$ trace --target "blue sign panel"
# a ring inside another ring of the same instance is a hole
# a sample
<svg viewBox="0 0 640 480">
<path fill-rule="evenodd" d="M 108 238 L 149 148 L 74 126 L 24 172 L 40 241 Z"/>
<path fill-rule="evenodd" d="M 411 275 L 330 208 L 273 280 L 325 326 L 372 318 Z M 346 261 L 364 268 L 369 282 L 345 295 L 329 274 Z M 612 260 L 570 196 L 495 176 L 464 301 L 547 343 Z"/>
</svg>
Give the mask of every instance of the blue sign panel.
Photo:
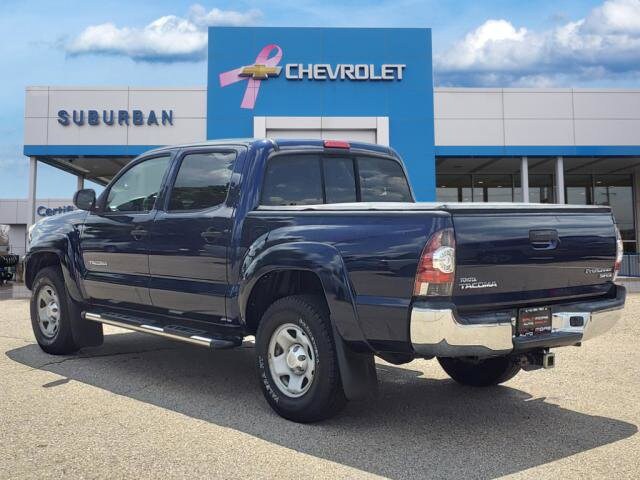
<svg viewBox="0 0 640 480">
<path fill-rule="evenodd" d="M 208 60 L 207 138 L 253 137 L 253 116 L 323 117 L 389 117 L 389 142 L 404 159 L 418 200 L 425 201 L 435 200 L 435 174 L 431 29 L 268 28 L 211 27 L 209 31 Z"/>
</svg>

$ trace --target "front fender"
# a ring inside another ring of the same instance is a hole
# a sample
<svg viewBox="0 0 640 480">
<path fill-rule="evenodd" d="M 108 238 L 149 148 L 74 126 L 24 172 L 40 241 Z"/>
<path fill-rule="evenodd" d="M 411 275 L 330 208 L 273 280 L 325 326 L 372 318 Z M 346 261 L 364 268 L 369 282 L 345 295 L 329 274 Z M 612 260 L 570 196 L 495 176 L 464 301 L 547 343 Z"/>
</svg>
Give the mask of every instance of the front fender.
<svg viewBox="0 0 640 480">
<path fill-rule="evenodd" d="M 73 235 L 68 237 L 64 235 L 48 235 L 46 241 L 36 246 L 32 246 L 25 260 L 26 277 L 27 287 L 31 288 L 37 271 L 53 264 L 60 264 L 66 289 L 71 301 L 67 303 L 70 310 L 71 330 L 75 343 L 78 347 L 102 345 L 103 340 L 102 324 L 85 320 L 80 314 L 83 302 L 83 297 L 79 282 L 80 274 L 78 268 L 79 257 L 74 253 L 78 251 L 74 246 L 75 244 Z M 52 261 L 55 255 L 58 261 Z"/>
<path fill-rule="evenodd" d="M 31 245 L 28 253 L 25 258 L 25 279 L 28 289 L 31 286 L 40 262 L 40 258 L 46 254 L 52 254 L 57 256 L 63 275 L 65 284 L 71 298 L 77 302 L 83 302 L 83 297 L 79 280 L 79 236 L 77 230 L 74 229 L 69 232 L 51 233 L 35 242 Z"/>
<path fill-rule="evenodd" d="M 278 244 L 256 253 L 250 252 L 245 259 L 240 273 L 239 292 L 239 305 L 242 318 L 246 318 L 247 303 L 254 286 L 260 278 L 269 273 L 279 270 L 304 270 L 314 272 L 320 279 L 330 312 L 331 319 L 338 334 L 347 342 L 354 345 L 368 346 L 359 323 L 357 312 L 345 264 L 339 252 L 332 246 L 314 242 L 291 242 Z"/>
</svg>

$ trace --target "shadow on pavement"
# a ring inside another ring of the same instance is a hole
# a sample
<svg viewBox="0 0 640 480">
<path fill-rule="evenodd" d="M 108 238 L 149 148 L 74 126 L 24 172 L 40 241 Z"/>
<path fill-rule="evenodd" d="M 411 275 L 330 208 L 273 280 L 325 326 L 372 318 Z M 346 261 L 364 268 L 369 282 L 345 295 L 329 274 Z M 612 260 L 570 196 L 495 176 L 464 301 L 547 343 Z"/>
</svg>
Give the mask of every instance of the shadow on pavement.
<svg viewBox="0 0 640 480">
<path fill-rule="evenodd" d="M 283 420 L 271 411 L 259 390 L 254 364 L 254 351 L 250 346 L 228 351 L 215 351 L 173 343 L 163 339 L 135 333 L 107 335 L 103 347 L 84 349 L 76 356 L 58 357 L 46 355 L 34 344 L 8 351 L 8 357 L 17 362 L 218 425 L 235 429 L 281 446 L 379 475 L 397 479 L 430 477 L 491 478 L 520 471 L 627 438 L 638 432 L 635 425 L 617 420 L 567 410 L 513 388 L 503 386 L 485 390 L 461 387 L 451 381 L 422 378 L 420 371 L 379 365 L 380 391 L 375 400 L 350 404 L 337 418 L 319 424 L 301 425 Z M 44 384 L 43 388 L 54 388 L 67 382 L 63 380 Z"/>
</svg>

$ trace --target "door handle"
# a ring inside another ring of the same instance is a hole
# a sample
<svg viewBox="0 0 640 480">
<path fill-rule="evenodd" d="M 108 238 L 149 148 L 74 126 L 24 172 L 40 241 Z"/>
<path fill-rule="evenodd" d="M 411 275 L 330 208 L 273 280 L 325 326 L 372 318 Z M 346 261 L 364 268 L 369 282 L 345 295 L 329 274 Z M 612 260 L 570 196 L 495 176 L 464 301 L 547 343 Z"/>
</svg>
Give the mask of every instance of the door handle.
<svg viewBox="0 0 640 480">
<path fill-rule="evenodd" d="M 213 230 L 207 230 L 201 233 L 201 237 L 205 240 L 206 243 L 212 243 L 219 239 L 223 236 L 223 232 L 221 232 Z"/>
<path fill-rule="evenodd" d="M 554 249 L 558 246 L 560 242 L 557 230 L 550 229 L 548 230 L 529 230 L 529 238 L 532 248 L 539 250 L 549 250 Z"/>
<path fill-rule="evenodd" d="M 148 231 L 144 229 L 138 228 L 137 228 L 133 230 L 132 229 L 131 234 L 135 240 L 140 240 L 148 235 Z"/>
</svg>

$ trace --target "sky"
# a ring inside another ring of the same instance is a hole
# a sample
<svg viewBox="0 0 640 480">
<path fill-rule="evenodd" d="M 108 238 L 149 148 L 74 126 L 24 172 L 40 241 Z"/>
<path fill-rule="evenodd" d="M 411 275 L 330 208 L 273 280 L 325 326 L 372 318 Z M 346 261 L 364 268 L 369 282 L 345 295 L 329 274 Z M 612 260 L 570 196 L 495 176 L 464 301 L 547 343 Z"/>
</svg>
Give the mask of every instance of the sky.
<svg viewBox="0 0 640 480">
<path fill-rule="evenodd" d="M 35 85 L 150 86 L 161 87 L 206 85 L 206 28 L 211 25 L 361 27 L 432 27 L 435 86 L 518 87 L 640 87 L 640 0 L 526 0 L 459 0 L 455 1 L 415 0 L 327 0 L 209 1 L 157 0 L 153 2 L 70 0 L 0 0 L 0 57 L 3 63 L 0 78 L 0 198 L 23 198 L 27 196 L 28 159 L 22 155 L 24 100 L 24 87 Z M 76 178 L 40 163 L 38 174 L 38 197 L 71 198 L 76 185 Z"/>
</svg>

